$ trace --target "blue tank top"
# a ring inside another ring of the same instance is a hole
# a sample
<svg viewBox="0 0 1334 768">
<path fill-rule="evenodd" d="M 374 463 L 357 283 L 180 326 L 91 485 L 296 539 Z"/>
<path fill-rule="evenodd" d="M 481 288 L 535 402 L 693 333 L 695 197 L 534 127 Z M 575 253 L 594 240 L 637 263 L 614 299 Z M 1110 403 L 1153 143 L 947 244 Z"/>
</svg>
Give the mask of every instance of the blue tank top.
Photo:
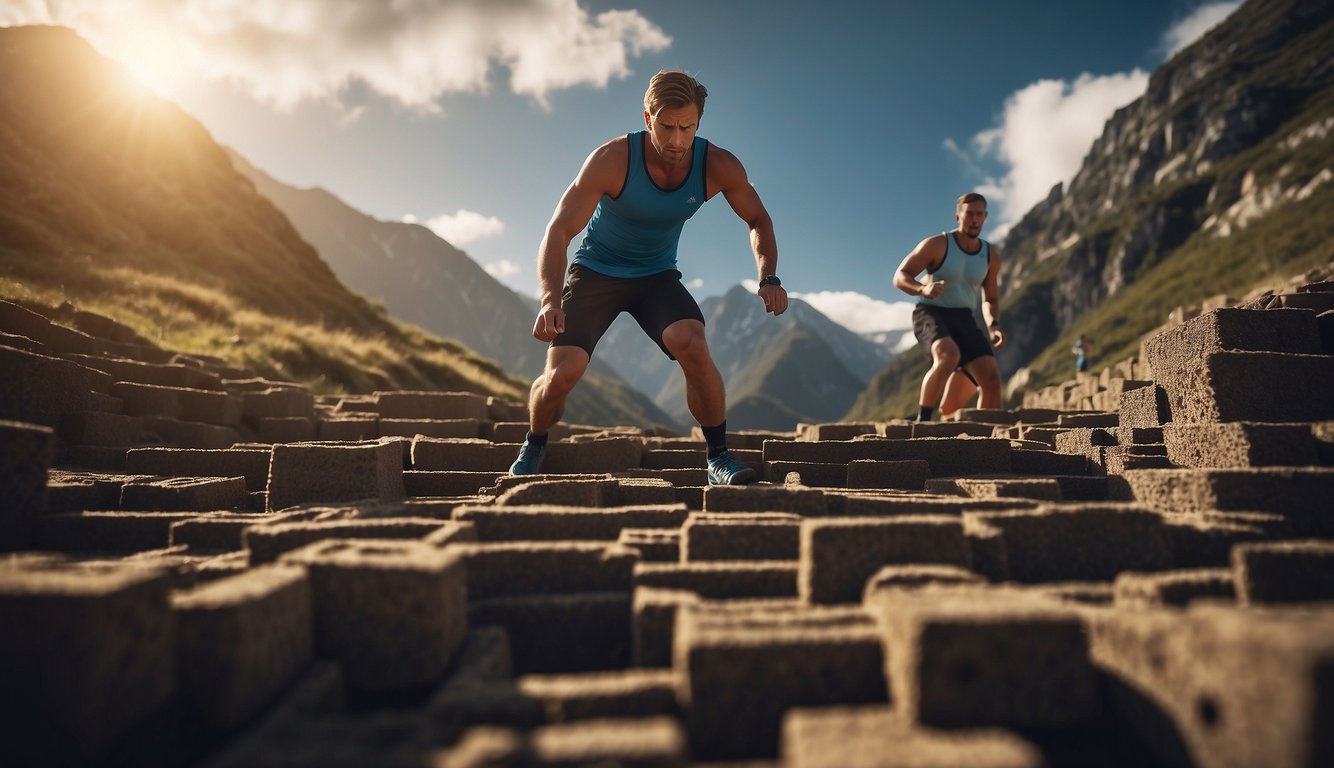
<svg viewBox="0 0 1334 768">
<path fill-rule="evenodd" d="M 627 278 L 640 277 L 676 269 L 678 242 L 684 224 L 705 202 L 707 140 L 696 137 L 693 142 L 691 167 L 686 179 L 674 189 L 662 189 L 650 177 L 645 163 L 643 143 L 646 130 L 628 135 L 629 154 L 626 178 L 618 197 L 603 195 L 589 222 L 586 233 L 573 261 L 604 275 Z"/>
<path fill-rule="evenodd" d="M 989 268 L 989 244 L 984 240 L 980 240 L 981 244 L 977 252 L 967 252 L 957 243 L 954 232 L 946 232 L 945 236 L 947 245 L 945 254 L 941 262 L 934 271 L 929 271 L 935 281 L 945 281 L 945 290 L 933 300 L 918 296 L 917 303 L 935 307 L 975 309 L 980 299 L 980 289 Z"/>
</svg>

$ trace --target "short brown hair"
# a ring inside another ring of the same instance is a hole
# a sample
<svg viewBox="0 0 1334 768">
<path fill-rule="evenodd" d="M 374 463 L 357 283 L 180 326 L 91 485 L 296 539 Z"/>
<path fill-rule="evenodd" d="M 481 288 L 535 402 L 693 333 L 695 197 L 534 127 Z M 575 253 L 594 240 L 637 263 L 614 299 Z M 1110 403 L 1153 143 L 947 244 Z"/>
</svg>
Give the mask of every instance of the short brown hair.
<svg viewBox="0 0 1334 768">
<path fill-rule="evenodd" d="M 679 108 L 693 104 L 697 106 L 698 112 L 702 118 L 707 91 L 694 77 L 682 71 L 676 70 L 662 70 L 652 77 L 644 97 L 644 108 L 654 117 L 664 107 Z"/>
<path fill-rule="evenodd" d="M 957 201 L 956 206 L 956 210 L 970 203 L 979 202 L 986 208 L 987 202 L 984 196 L 976 192 L 971 192 L 960 196 Z"/>
</svg>

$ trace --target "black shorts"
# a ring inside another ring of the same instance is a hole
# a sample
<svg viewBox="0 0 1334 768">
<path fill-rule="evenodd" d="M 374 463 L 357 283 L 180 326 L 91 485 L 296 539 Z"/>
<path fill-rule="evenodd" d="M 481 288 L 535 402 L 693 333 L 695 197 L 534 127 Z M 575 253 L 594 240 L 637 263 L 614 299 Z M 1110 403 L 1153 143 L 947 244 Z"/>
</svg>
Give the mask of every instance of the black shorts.
<svg viewBox="0 0 1334 768">
<path fill-rule="evenodd" d="M 681 282 L 681 272 L 672 270 L 637 278 L 620 278 L 604 275 L 577 263 L 570 268 L 568 280 L 562 295 L 562 307 L 565 314 L 565 331 L 552 340 L 552 346 L 574 346 L 584 349 L 591 357 L 594 348 L 611 324 L 621 312 L 629 312 L 648 336 L 671 358 L 675 359 L 662 342 L 662 333 L 673 323 L 687 318 L 705 322 L 702 313 L 694 299 Z"/>
<path fill-rule="evenodd" d="M 960 350 L 960 367 L 983 356 L 995 356 L 989 340 L 977 324 L 972 310 L 964 308 L 944 308 L 918 304 L 912 313 L 913 329 L 916 338 L 930 358 L 932 344 L 940 338 L 951 338 Z"/>
</svg>

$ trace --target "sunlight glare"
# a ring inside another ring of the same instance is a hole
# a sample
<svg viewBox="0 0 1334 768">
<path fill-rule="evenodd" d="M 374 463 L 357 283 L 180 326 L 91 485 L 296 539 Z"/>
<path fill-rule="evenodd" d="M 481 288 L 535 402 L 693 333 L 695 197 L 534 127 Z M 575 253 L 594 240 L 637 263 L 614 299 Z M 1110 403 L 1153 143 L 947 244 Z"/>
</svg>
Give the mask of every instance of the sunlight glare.
<svg viewBox="0 0 1334 768">
<path fill-rule="evenodd" d="M 123 29 L 117 37 L 115 57 L 125 66 L 127 72 L 138 86 L 148 89 L 157 95 L 166 98 L 173 96 L 184 83 L 187 77 L 186 57 L 182 44 L 165 26 L 137 24 Z"/>
</svg>

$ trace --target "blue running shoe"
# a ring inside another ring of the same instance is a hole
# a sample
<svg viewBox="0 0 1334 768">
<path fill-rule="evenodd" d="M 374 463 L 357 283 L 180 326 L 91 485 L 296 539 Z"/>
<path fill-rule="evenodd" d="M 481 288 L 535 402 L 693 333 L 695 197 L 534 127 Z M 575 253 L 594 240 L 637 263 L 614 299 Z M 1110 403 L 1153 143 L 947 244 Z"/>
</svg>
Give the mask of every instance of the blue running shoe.
<svg viewBox="0 0 1334 768">
<path fill-rule="evenodd" d="M 546 446 L 534 446 L 526 440 L 521 447 L 517 458 L 509 470 L 509 475 L 516 476 L 538 474 L 540 465 Z"/>
<path fill-rule="evenodd" d="M 736 461 L 726 449 L 721 454 L 708 460 L 708 481 L 710 485 L 743 485 L 755 482 L 757 478 L 755 470 Z"/>
</svg>

